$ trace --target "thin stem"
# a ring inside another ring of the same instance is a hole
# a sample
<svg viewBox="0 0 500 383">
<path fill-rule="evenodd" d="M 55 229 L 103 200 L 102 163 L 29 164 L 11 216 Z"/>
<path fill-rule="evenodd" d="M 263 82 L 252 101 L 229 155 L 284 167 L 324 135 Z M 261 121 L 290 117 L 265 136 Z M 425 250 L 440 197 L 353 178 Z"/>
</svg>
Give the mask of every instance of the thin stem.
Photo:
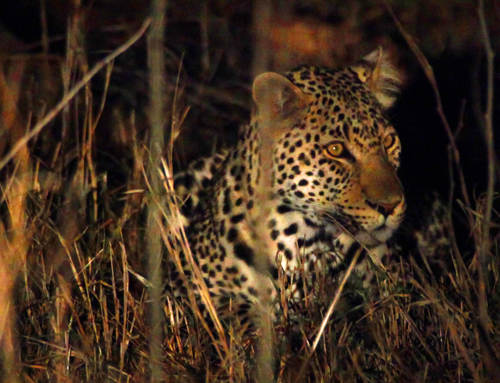
<svg viewBox="0 0 500 383">
<path fill-rule="evenodd" d="M 386 1 L 384 1 L 385 6 L 392 17 L 396 25 L 412 51 L 416 57 L 428 80 L 433 90 L 437 105 L 437 112 L 447 133 L 451 148 L 460 183 L 461 190 L 466 207 L 467 207 L 466 212 L 469 222 L 472 228 L 474 221 L 470 200 L 468 194 L 464 176 L 460 164 L 460 158 L 459 151 L 456 145 L 455 138 L 448 121 L 444 113 L 439 90 L 434 74 L 433 70 L 428 61 L 409 33 L 404 28 L 397 18 L 392 9 Z"/>
</svg>

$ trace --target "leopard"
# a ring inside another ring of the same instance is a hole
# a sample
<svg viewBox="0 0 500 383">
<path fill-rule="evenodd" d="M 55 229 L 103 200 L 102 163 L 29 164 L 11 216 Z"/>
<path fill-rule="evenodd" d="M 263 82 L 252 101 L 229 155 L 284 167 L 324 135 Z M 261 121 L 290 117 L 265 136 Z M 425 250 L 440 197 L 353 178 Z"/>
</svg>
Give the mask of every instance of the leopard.
<svg viewBox="0 0 500 383">
<path fill-rule="evenodd" d="M 177 295 L 184 295 L 193 290 L 198 297 L 204 287 L 217 311 L 236 313 L 244 323 L 263 302 L 276 299 L 276 281 L 279 275 L 285 275 L 290 283 L 286 288 L 289 299 L 301 294 L 296 276 L 299 268 L 304 276 L 319 266 L 331 274 L 344 269 L 356 251 L 362 251 L 355 268 L 368 281 L 372 264 L 381 264 L 392 255 L 388 242 L 405 217 L 406 205 L 405 194 L 397 172 L 400 165 L 401 145 L 398 134 L 387 118 L 387 112 L 395 102 L 402 76 L 391 64 L 387 54 L 379 48 L 352 66 L 336 69 L 303 65 L 285 73 L 266 72 L 255 77 L 252 88 L 254 107 L 249 123 L 241 125 L 236 145 L 232 148 L 193 163 L 183 172 L 173 178 L 189 250 L 181 250 L 179 262 L 169 262 L 169 284 Z"/>
</svg>

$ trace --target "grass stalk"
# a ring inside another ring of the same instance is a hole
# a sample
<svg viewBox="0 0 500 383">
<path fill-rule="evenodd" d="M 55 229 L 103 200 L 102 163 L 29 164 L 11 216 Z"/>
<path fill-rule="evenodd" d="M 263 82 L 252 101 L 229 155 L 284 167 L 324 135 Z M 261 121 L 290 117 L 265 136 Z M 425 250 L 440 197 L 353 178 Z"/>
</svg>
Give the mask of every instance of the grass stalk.
<svg viewBox="0 0 500 383">
<path fill-rule="evenodd" d="M 491 45 L 484 10 L 484 0 L 479 0 L 478 13 L 482 37 L 484 44 L 487 65 L 486 98 L 486 109 L 480 121 L 482 126 L 487 152 L 487 172 L 488 180 L 485 205 L 482 212 L 483 216 L 479 238 L 479 243 L 476 242 L 477 249 L 479 286 L 478 290 L 479 298 L 479 316 L 480 328 L 482 351 L 489 376 L 492 381 L 500 381 L 500 361 L 492 350 L 490 337 L 491 325 L 491 320 L 488 314 L 487 285 L 487 269 L 490 262 L 491 240 L 490 234 L 494 195 L 495 191 L 496 175 L 495 169 L 498 165 L 495 160 L 495 152 L 493 128 L 494 75 L 494 52 Z"/>
<path fill-rule="evenodd" d="M 150 194 L 154 197 L 149 201 L 147 211 L 146 242 L 150 287 L 149 323 L 151 331 L 149 340 L 150 358 L 151 382 L 159 382 L 164 381 L 164 374 L 161 365 L 162 357 L 163 324 L 164 320 L 162 296 L 163 278 L 161 257 L 162 253 L 162 219 L 160 207 L 154 200 L 163 201 L 161 197 L 161 180 L 159 171 L 161 164 L 161 157 L 164 150 L 164 131 L 166 119 L 164 100 L 166 91 L 165 82 L 164 41 L 166 4 L 166 0 L 153 0 L 151 4 L 151 27 L 148 34 L 148 48 L 150 123 L 149 158 L 147 172 Z"/>
<path fill-rule="evenodd" d="M 452 131 L 449 123 L 444 113 L 441 96 L 433 70 L 427 59 L 410 34 L 405 29 L 394 13 L 387 1 L 384 1 L 385 6 L 392 17 L 399 31 L 404 38 L 413 53 L 417 59 L 427 78 L 433 90 L 436 102 L 436 109 L 449 140 L 453 157 L 460 181 L 461 193 L 467 208 L 466 212 L 468 217 L 469 223 L 472 227 L 474 221 L 471 205 L 463 172 L 460 163 L 460 156 L 458 148 L 455 141 L 455 137 Z"/>
</svg>

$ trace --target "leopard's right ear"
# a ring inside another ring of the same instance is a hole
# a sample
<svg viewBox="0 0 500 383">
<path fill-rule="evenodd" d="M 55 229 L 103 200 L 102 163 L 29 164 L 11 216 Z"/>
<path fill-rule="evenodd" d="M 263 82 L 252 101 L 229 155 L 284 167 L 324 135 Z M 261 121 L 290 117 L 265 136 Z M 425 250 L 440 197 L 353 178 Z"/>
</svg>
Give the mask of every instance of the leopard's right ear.
<svg viewBox="0 0 500 383">
<path fill-rule="evenodd" d="M 378 48 L 356 64 L 349 68 L 356 73 L 361 81 L 367 84 L 374 95 L 384 109 L 390 108 L 393 104 L 403 82 L 404 74 L 397 70 L 391 65 L 391 61 L 389 55 L 380 48 Z"/>
<path fill-rule="evenodd" d="M 254 80 L 253 87 L 253 98 L 257 106 L 257 110 L 256 114 L 265 122 L 284 120 L 296 114 L 302 108 L 306 105 L 306 95 L 295 85 L 284 76 L 280 74 L 272 72 L 268 72 L 260 75 Z"/>
</svg>

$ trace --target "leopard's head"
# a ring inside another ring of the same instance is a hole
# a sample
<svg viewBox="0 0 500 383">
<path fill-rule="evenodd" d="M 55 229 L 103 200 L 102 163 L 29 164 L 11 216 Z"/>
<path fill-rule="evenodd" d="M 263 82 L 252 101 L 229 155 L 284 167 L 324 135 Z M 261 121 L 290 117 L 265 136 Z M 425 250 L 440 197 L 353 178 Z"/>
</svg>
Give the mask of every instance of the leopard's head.
<svg viewBox="0 0 500 383">
<path fill-rule="evenodd" d="M 310 67 L 300 67 L 283 75 L 275 73 L 264 73 L 256 78 L 252 89 L 257 108 L 252 119 L 262 132 L 262 140 L 273 141 L 272 165 L 263 163 L 264 170 L 268 167 L 273 169 L 273 190 L 285 204 L 323 221 L 331 221 L 347 229 L 363 244 L 370 245 L 385 242 L 397 228 L 403 219 L 406 207 L 403 189 L 397 175 L 401 150 L 398 135 L 384 115 L 385 110 L 392 105 L 397 88 L 398 76 L 381 51 L 376 51 L 354 66 L 339 70 Z"/>
</svg>

